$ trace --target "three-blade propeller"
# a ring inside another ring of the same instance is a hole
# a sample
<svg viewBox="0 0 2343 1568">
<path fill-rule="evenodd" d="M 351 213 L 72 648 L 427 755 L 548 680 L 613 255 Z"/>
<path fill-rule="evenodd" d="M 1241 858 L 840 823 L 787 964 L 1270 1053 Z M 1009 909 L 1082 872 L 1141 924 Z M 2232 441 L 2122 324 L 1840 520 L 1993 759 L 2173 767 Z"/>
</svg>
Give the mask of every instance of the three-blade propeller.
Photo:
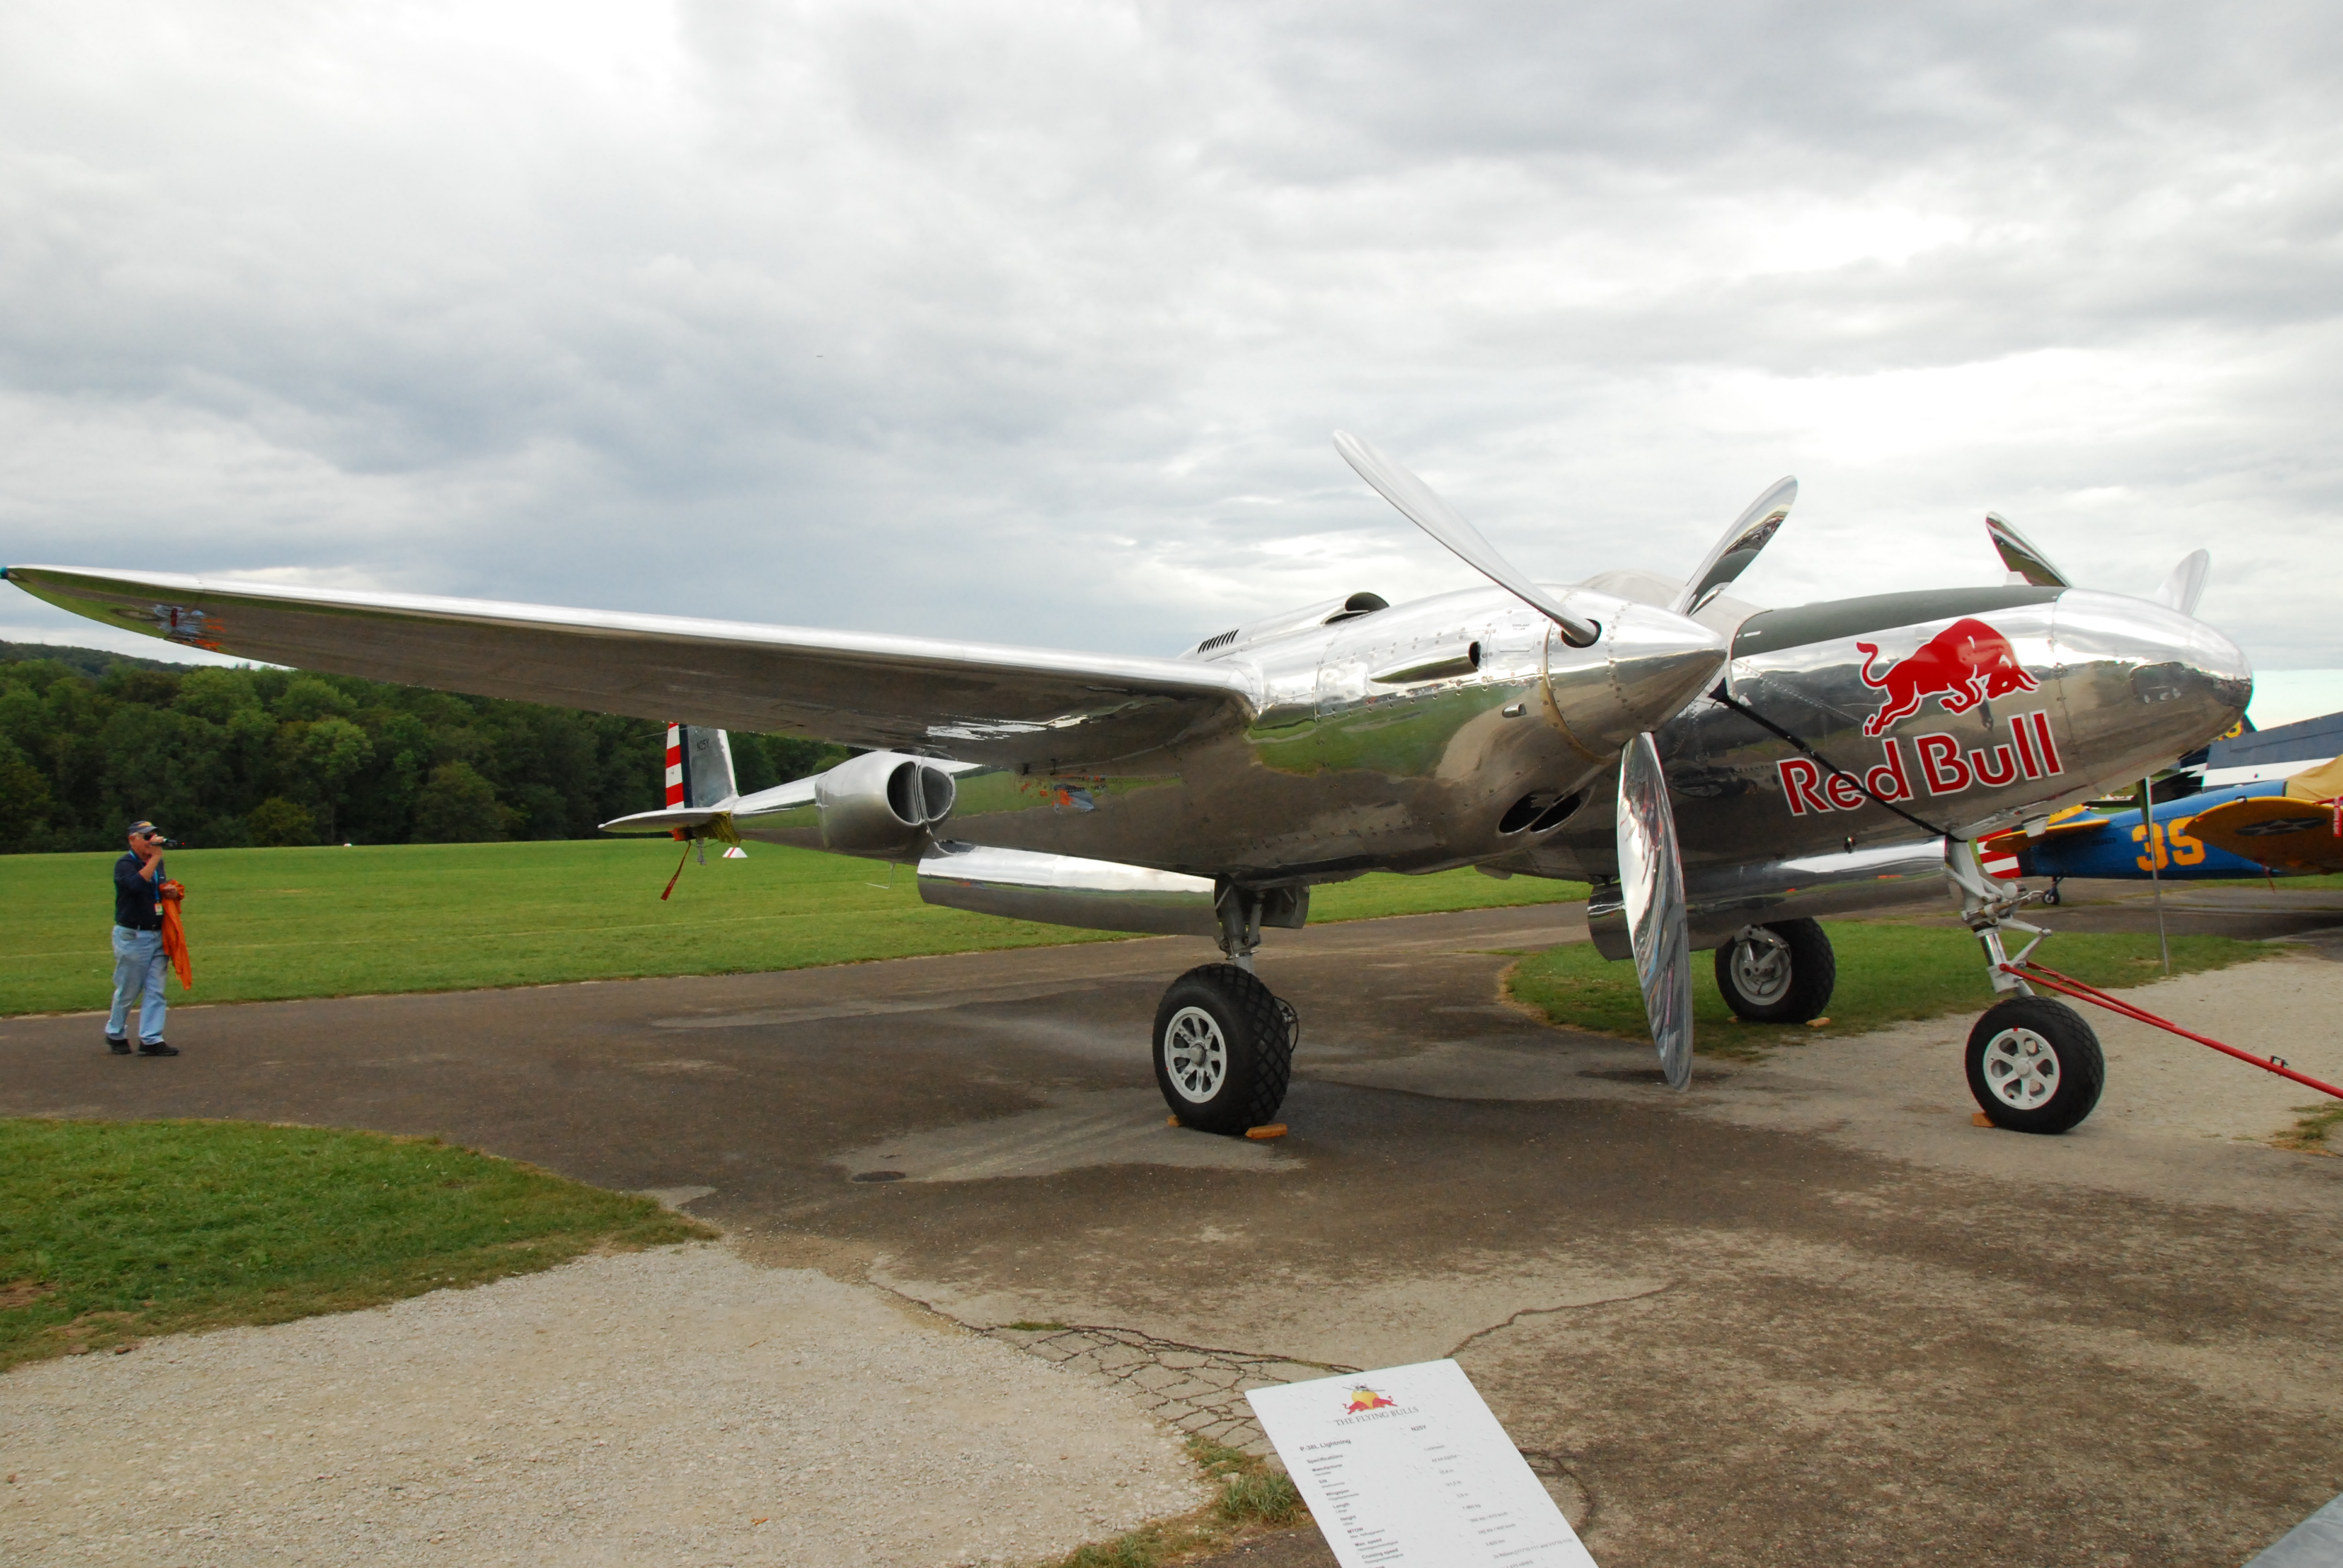
<svg viewBox="0 0 2343 1568">
<path fill-rule="evenodd" d="M 1688 920 L 1673 811 L 1654 736 L 1647 730 L 1626 743 L 1619 761 L 1615 833 L 1623 901 L 1640 987 L 1664 1077 L 1672 1088 L 1684 1089 L 1689 1083 L 1693 1039 Z M 1333 443 L 1345 460 L 1394 507 L 1455 555 L 1552 620 L 1574 647 L 1595 643 L 1601 628 L 1564 608 L 1504 558 L 1480 532 L 1413 472 L 1370 444 L 1338 431 Z M 1767 489 L 1736 518 L 1666 608 L 1688 617 L 1707 605 L 1745 570 L 1782 526 L 1798 492 L 1795 478 L 1785 477 Z"/>
</svg>

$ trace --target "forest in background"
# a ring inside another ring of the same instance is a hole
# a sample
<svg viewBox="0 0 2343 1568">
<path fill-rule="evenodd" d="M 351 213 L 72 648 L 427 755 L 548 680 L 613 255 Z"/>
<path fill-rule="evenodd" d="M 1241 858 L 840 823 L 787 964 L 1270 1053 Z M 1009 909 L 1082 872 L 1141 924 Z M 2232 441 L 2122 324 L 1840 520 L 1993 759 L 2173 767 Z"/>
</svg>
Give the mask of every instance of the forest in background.
<svg viewBox="0 0 2343 1568">
<path fill-rule="evenodd" d="M 189 846 L 220 848 L 338 843 L 462 842 L 592 838 L 598 822 L 662 803 L 665 726 L 649 721 L 296 670 L 184 666 L 83 648 L 0 642 L 0 853 L 116 849 L 127 821 L 145 816 Z M 732 734 L 738 787 L 747 793 L 822 769 L 848 755 L 846 749 L 800 738 Z"/>
</svg>

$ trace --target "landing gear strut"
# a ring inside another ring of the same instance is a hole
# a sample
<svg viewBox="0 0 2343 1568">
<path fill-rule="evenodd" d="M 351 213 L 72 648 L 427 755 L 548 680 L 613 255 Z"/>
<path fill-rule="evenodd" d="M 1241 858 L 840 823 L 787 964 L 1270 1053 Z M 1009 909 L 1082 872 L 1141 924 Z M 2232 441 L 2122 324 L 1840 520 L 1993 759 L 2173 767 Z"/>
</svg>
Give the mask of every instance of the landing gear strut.
<svg viewBox="0 0 2343 1568">
<path fill-rule="evenodd" d="M 1221 944 L 1227 960 L 1194 968 L 1172 983 L 1158 1008 L 1151 1039 L 1155 1074 L 1167 1105 L 1182 1126 L 1234 1136 L 1272 1121 L 1290 1083 L 1292 1058 L 1300 1032 L 1297 1012 L 1252 973 L 1252 956 L 1259 943 L 1264 900 L 1260 892 L 1227 885 L 1220 891 Z"/>
<path fill-rule="evenodd" d="M 2006 970 L 2005 930 L 2033 933 L 2033 940 L 2016 955 L 2021 960 L 2047 932 L 2013 916 L 2032 894 L 1998 888 L 1984 876 L 1972 845 L 1948 839 L 1946 852 L 1946 874 L 1961 899 L 1963 919 L 1985 949 L 1990 980 L 2001 999 L 1978 1020 L 1968 1039 L 1964 1065 L 1973 1097 L 1994 1125 L 2016 1131 L 2059 1134 L 2081 1123 L 2096 1107 L 2105 1081 L 2104 1053 L 2095 1031 L 2083 1017 L 2061 1000 L 2036 995 L 2021 978 Z"/>
</svg>

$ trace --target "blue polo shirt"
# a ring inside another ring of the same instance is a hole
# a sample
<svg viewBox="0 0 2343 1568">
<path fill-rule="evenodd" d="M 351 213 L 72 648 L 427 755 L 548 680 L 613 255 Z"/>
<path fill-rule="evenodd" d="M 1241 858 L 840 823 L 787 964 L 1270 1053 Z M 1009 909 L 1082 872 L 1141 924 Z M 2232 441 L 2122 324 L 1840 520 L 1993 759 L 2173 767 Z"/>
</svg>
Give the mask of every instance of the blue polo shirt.
<svg viewBox="0 0 2343 1568">
<path fill-rule="evenodd" d="M 115 865 L 116 903 L 115 923 L 118 926 L 139 930 L 160 930 L 162 922 L 158 888 L 166 874 L 160 859 L 156 859 L 155 878 L 150 880 L 141 875 L 145 862 L 134 853 L 125 852 Z"/>
</svg>

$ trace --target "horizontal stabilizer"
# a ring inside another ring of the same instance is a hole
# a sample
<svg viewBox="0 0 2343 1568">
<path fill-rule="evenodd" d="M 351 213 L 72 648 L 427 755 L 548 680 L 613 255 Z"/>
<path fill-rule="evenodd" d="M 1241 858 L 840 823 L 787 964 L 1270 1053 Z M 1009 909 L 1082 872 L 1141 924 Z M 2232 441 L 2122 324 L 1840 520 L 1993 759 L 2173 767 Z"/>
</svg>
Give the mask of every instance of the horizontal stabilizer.
<svg viewBox="0 0 2343 1568">
<path fill-rule="evenodd" d="M 730 817 L 729 811 L 703 808 L 669 808 L 615 819 L 599 825 L 599 831 L 622 834 L 667 834 L 679 829 L 689 833 L 703 829 L 718 820 Z"/>
<path fill-rule="evenodd" d="M 809 805 L 815 799 L 818 775 L 785 783 L 745 797 L 733 796 L 707 806 L 678 806 L 626 816 L 600 824 L 600 831 L 623 834 L 666 834 L 679 829 L 689 834 L 705 829 L 720 819 L 746 819 Z"/>
</svg>

